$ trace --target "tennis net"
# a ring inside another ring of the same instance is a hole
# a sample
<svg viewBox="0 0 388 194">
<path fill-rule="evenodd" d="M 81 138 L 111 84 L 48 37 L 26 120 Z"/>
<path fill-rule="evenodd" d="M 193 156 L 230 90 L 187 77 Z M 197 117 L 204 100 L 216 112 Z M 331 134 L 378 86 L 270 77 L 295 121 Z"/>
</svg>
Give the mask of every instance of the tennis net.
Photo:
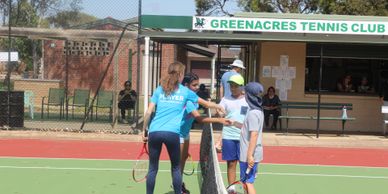
<svg viewBox="0 0 388 194">
<path fill-rule="evenodd" d="M 214 144 L 213 135 L 213 129 L 212 124 L 203 124 L 203 130 L 201 138 L 200 151 L 200 157 L 198 169 L 202 173 L 198 173 L 198 180 L 201 192 L 201 194 L 227 194 L 223 181 L 218 160 L 217 155 Z M 209 109 L 208 115 L 211 116 Z"/>
</svg>

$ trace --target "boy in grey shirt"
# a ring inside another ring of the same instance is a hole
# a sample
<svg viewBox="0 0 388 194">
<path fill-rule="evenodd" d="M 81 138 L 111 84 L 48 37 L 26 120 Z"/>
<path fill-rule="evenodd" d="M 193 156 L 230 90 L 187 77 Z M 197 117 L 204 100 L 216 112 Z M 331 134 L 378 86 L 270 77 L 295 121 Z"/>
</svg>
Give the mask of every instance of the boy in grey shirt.
<svg viewBox="0 0 388 194">
<path fill-rule="evenodd" d="M 247 186 L 247 190 L 248 194 L 255 194 L 256 192 L 253 184 L 255 180 L 255 174 L 256 174 L 259 162 L 263 159 L 262 133 L 264 118 L 262 103 L 262 99 L 260 96 L 263 91 L 263 87 L 260 83 L 254 82 L 249 82 L 245 87 L 245 97 L 248 104 L 249 108 L 242 127 L 240 139 L 240 176 L 241 180 L 245 175 L 246 177 L 245 182 Z M 248 167 L 250 169 L 249 173 L 246 175 Z"/>
</svg>

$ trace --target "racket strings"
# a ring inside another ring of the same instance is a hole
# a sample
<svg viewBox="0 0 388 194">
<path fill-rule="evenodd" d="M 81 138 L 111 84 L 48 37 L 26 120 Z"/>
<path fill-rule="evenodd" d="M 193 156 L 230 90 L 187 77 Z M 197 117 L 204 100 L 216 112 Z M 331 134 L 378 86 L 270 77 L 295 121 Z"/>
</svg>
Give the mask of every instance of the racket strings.
<svg viewBox="0 0 388 194">
<path fill-rule="evenodd" d="M 137 182 L 141 182 L 145 180 L 148 172 L 148 166 L 149 158 L 147 154 L 142 154 L 136 162 L 133 168 L 133 179 Z"/>
</svg>

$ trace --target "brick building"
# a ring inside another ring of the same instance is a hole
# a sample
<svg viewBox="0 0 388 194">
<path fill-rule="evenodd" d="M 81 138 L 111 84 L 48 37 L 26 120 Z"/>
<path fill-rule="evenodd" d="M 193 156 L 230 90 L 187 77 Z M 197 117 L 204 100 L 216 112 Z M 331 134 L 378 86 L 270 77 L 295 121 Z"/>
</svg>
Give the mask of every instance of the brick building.
<svg viewBox="0 0 388 194">
<path fill-rule="evenodd" d="M 100 80 L 112 56 L 118 36 L 111 39 L 90 41 L 91 40 L 70 40 L 66 41 L 62 40 L 44 40 L 44 46 L 43 59 L 44 79 L 53 80 L 66 80 L 66 62 L 68 65 L 68 83 L 69 93 L 78 88 L 89 88 L 95 93 Z M 136 90 L 138 71 L 142 72 L 142 68 L 138 70 L 137 56 L 137 40 L 123 37 L 107 73 L 102 85 L 102 90 L 120 90 L 123 83 L 127 80 L 131 80 Z M 107 18 L 97 21 L 73 27 L 73 29 L 113 30 L 122 31 L 128 21 L 121 21 L 110 18 Z M 162 60 L 163 64 L 168 64 L 174 59 L 172 58 L 174 49 L 173 45 L 164 45 Z M 128 27 L 128 31 L 137 31 L 136 21 Z"/>
</svg>

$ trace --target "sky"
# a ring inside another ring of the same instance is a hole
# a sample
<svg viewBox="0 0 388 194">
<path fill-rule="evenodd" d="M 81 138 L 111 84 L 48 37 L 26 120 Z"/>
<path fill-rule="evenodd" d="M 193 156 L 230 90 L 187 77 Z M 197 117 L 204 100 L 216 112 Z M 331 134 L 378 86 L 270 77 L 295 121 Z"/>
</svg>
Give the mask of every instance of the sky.
<svg viewBox="0 0 388 194">
<path fill-rule="evenodd" d="M 127 19 L 132 17 L 137 16 L 138 10 L 138 0 L 114 0 L 110 1 L 102 0 L 82 0 L 82 5 L 83 9 L 82 11 L 95 16 L 99 18 L 103 18 L 110 17 L 121 20 Z M 142 0 L 142 14 L 157 15 L 166 15 L 187 16 L 191 16 L 195 15 L 195 4 L 194 0 Z M 230 3 L 229 10 L 237 10 L 235 3 Z"/>
</svg>

